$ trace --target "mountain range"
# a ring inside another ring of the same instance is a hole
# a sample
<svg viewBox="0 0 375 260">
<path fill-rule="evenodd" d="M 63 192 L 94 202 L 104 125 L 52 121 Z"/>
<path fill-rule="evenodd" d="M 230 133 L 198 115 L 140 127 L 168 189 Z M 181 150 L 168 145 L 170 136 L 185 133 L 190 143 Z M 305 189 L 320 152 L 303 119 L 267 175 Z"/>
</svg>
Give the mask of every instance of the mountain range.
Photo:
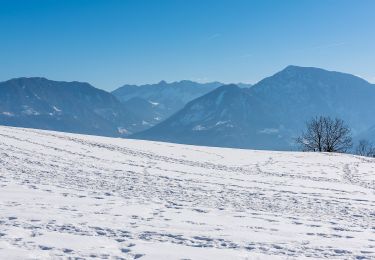
<svg viewBox="0 0 375 260">
<path fill-rule="evenodd" d="M 283 70 L 251 86 L 246 84 L 226 85 L 216 82 L 202 84 L 187 80 L 169 83 L 162 81 L 156 84 L 142 85 L 125 85 L 110 93 L 96 88 L 87 83 L 77 82 L 63 82 L 53 81 L 43 78 L 17 78 L 0 83 L 0 124 L 87 134 L 133 138 L 190 144 L 214 146 L 278 150 L 294 150 L 294 139 L 302 130 L 306 121 L 315 116 L 323 115 L 342 118 L 351 127 L 354 138 L 366 138 L 375 141 L 375 86 L 360 78 L 349 74 L 308 67 L 289 66 Z"/>
<path fill-rule="evenodd" d="M 120 136 L 131 130 L 124 130 L 131 128 L 137 129 L 137 125 L 142 121 L 136 115 L 128 110 L 124 104 L 117 100 L 114 96 L 107 92 L 96 88 L 87 83 L 75 82 L 59 82 L 36 77 L 34 78 L 19 78 L 6 81 L 0 83 L 0 124 L 5 125 L 54 130 L 68 132 L 100 135 L 109 136 Z"/>
<path fill-rule="evenodd" d="M 111 93 L 96 88 L 87 83 L 79 82 L 65 82 L 49 80 L 45 78 L 38 77 L 24 78 L 13 79 L 0 83 L 0 124 L 4 125 L 43 129 L 77 133 L 110 136 L 124 137 L 148 128 L 161 121 L 181 108 L 189 101 L 194 98 L 210 91 L 223 84 L 217 82 L 213 83 L 201 84 L 190 81 L 184 81 L 173 83 L 160 82 L 160 84 L 139 86 L 124 86 Z"/>
<path fill-rule="evenodd" d="M 341 118 L 351 126 L 354 137 L 370 129 L 375 123 L 375 86 L 360 78 L 349 74 L 328 71 L 316 68 L 289 66 L 283 70 L 270 77 L 266 78 L 249 88 L 242 89 L 234 85 L 223 86 L 205 95 L 190 102 L 181 110 L 163 122 L 154 127 L 133 135 L 132 138 L 202 145 L 279 150 L 295 149 L 294 140 L 302 130 L 306 121 L 315 116 L 321 115 Z"/>
<path fill-rule="evenodd" d="M 202 83 L 186 80 L 181 81 L 168 83 L 166 81 L 162 81 L 156 84 L 136 85 L 125 85 L 113 91 L 112 94 L 136 113 L 142 113 L 141 117 L 144 118 L 144 123 L 150 126 L 156 125 L 181 109 L 189 102 L 225 84 L 218 82 Z M 239 83 L 238 85 L 244 88 L 252 87 L 250 84 Z"/>
</svg>

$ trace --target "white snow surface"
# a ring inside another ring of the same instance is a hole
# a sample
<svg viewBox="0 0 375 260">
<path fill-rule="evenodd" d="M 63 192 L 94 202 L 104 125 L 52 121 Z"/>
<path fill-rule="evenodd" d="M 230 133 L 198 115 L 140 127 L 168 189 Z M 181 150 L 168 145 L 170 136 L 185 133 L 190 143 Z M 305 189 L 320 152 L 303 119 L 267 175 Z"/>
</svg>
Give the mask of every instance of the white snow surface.
<svg viewBox="0 0 375 260">
<path fill-rule="evenodd" d="M 351 155 L 260 151 L 192 146 L 157 142 L 100 137 L 0 126 L 0 259 L 74 259 L 79 258 L 130 259 L 249 259 L 375 259 L 375 160 Z"/>
</svg>

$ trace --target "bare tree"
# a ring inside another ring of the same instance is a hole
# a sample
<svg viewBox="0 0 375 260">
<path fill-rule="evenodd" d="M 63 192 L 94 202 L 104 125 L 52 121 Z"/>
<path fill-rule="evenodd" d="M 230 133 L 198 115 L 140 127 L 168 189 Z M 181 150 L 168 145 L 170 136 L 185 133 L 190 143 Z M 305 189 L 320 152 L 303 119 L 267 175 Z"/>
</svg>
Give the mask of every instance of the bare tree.
<svg viewBox="0 0 375 260">
<path fill-rule="evenodd" d="M 356 154 L 362 156 L 375 157 L 375 146 L 370 142 L 367 140 L 363 139 L 361 140 L 360 140 L 356 148 Z"/>
<path fill-rule="evenodd" d="M 325 143 L 324 144 L 324 151 L 329 152 L 345 152 L 352 147 L 352 141 L 350 128 L 345 124 L 343 120 L 337 118 L 333 119 L 327 117 L 323 117 L 323 129 L 325 130 L 324 139 Z"/>
<path fill-rule="evenodd" d="M 352 141 L 350 128 L 345 124 L 343 120 L 337 118 L 333 119 L 329 117 L 320 116 L 313 118 L 308 122 L 306 124 L 306 130 L 302 132 L 301 136 L 296 139 L 296 143 L 300 146 L 303 151 L 333 152 L 345 152 L 352 147 Z"/>
<path fill-rule="evenodd" d="M 301 136 L 296 139 L 296 143 L 301 146 L 302 150 L 305 151 L 315 151 L 322 152 L 323 150 L 323 125 L 321 119 L 316 117 L 317 118 L 313 118 L 308 122 L 306 124 L 306 131 L 302 132 Z"/>
</svg>

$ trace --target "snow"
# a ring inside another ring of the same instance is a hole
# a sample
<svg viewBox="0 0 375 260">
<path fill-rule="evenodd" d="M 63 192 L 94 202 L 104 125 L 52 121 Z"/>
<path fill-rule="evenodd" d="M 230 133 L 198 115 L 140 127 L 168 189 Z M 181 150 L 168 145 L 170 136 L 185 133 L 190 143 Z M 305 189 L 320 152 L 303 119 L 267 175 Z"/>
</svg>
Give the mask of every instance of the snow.
<svg viewBox="0 0 375 260">
<path fill-rule="evenodd" d="M 13 117 L 14 115 L 14 114 L 10 112 L 4 111 L 5 112 L 1 112 L 1 114 L 6 116 Z"/>
<path fill-rule="evenodd" d="M 53 111 L 59 112 L 63 111 L 55 106 L 51 107 L 55 110 Z"/>
<path fill-rule="evenodd" d="M 259 133 L 264 134 L 275 134 L 279 133 L 279 129 L 273 128 L 267 128 L 260 130 Z"/>
<path fill-rule="evenodd" d="M 202 131 L 206 130 L 206 127 L 199 125 L 195 126 L 191 129 L 194 131 Z"/>
<path fill-rule="evenodd" d="M 117 129 L 120 134 L 130 134 L 131 132 L 125 128 L 121 127 L 118 127 Z"/>
<path fill-rule="evenodd" d="M 375 160 L 351 155 L 261 151 L 191 146 L 157 142 L 111 138 L 7 127 L 0 127 L 0 259 L 59 259 L 63 258 L 146 259 L 244 259 L 375 259 Z"/>
<path fill-rule="evenodd" d="M 224 126 L 229 128 L 233 128 L 234 127 L 233 123 L 232 125 L 230 120 L 226 120 L 228 121 L 219 121 L 214 125 L 217 126 Z"/>
<path fill-rule="evenodd" d="M 36 111 L 32 108 L 28 106 L 24 105 L 23 107 L 25 109 L 21 112 L 24 114 L 27 115 L 40 115 L 40 113 Z"/>
<path fill-rule="evenodd" d="M 221 125 L 226 124 L 231 121 L 219 121 L 214 125 L 218 126 Z"/>
<path fill-rule="evenodd" d="M 153 105 L 153 106 L 157 106 L 160 104 L 158 102 L 154 102 L 149 100 L 149 103 Z"/>
</svg>

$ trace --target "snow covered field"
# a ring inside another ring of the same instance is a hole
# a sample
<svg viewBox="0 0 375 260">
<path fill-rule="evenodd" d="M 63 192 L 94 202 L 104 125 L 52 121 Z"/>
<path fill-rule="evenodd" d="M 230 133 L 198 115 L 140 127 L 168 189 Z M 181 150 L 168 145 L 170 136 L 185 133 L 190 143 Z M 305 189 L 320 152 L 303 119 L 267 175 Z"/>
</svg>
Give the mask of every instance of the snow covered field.
<svg viewBox="0 0 375 260">
<path fill-rule="evenodd" d="M 348 155 L 257 151 L 202 147 L 145 141 L 88 136 L 0 126 L 0 259 L 91 258 L 120 259 L 302 259 L 306 257 L 336 259 L 375 259 L 375 160 Z"/>
</svg>

